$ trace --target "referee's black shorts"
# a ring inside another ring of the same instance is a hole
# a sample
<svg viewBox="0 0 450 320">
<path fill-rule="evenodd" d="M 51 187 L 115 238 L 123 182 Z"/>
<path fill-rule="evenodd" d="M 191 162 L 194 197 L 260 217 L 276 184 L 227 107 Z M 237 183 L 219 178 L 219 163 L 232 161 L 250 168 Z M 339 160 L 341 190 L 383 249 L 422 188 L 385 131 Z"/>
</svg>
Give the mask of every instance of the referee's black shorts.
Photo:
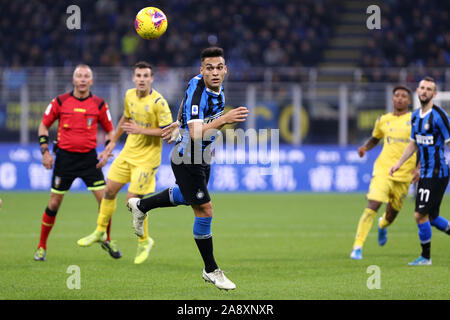
<svg viewBox="0 0 450 320">
<path fill-rule="evenodd" d="M 104 189 L 105 185 L 104 175 L 101 168 L 95 168 L 98 162 L 96 149 L 93 149 L 86 153 L 81 153 L 71 152 L 58 148 L 56 151 L 56 156 L 52 178 L 52 192 L 62 194 L 69 190 L 74 180 L 79 177 L 83 180 L 89 190 L 94 191 Z"/>
<path fill-rule="evenodd" d="M 210 173 L 210 165 L 204 164 L 174 164 L 172 161 L 171 166 L 176 179 L 176 183 L 179 187 L 182 194 L 185 200 L 188 204 L 194 204 L 199 205 L 207 203 L 211 201 L 207 186 L 209 181 Z"/>
<path fill-rule="evenodd" d="M 416 200 L 416 206 L 415 211 L 424 215 L 428 213 L 432 220 L 439 216 L 440 205 L 447 187 L 449 180 L 449 176 L 444 178 L 421 178 L 418 183 L 417 189 Z"/>
</svg>

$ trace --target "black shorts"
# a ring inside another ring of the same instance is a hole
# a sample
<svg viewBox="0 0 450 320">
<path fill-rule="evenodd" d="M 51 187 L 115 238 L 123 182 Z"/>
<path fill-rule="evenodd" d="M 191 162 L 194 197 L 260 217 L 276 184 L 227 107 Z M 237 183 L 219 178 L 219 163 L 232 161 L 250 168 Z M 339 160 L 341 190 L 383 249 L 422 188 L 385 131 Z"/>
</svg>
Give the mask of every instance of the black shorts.
<svg viewBox="0 0 450 320">
<path fill-rule="evenodd" d="M 418 183 L 416 197 L 416 206 L 415 211 L 421 214 L 428 214 L 433 219 L 440 215 L 439 214 L 440 205 L 447 187 L 449 181 L 449 177 L 444 178 L 421 178 Z"/>
<path fill-rule="evenodd" d="M 61 194 L 67 192 L 70 188 L 74 180 L 79 177 L 83 180 L 89 190 L 99 190 L 104 189 L 105 185 L 104 175 L 101 169 L 95 168 L 98 162 L 96 149 L 94 149 L 86 153 L 79 153 L 71 152 L 61 149 L 56 149 L 56 156 L 52 178 L 52 192 Z"/>
<path fill-rule="evenodd" d="M 176 179 L 176 183 L 179 187 L 182 194 L 185 200 L 188 204 L 194 204 L 199 205 L 207 203 L 211 201 L 207 186 L 209 181 L 210 173 L 210 165 L 202 164 L 181 164 L 177 165 L 172 162 L 172 169 Z"/>
</svg>

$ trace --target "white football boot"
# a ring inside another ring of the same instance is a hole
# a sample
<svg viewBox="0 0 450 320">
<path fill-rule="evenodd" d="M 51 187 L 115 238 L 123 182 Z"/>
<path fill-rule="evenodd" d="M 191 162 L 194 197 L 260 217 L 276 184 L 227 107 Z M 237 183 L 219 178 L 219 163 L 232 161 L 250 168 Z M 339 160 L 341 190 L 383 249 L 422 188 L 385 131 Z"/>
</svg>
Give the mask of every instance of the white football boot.
<svg viewBox="0 0 450 320">
<path fill-rule="evenodd" d="M 207 282 L 213 283 L 217 288 L 225 290 L 232 290 L 236 289 L 236 285 L 225 276 L 223 271 L 222 270 L 218 268 L 212 272 L 208 273 L 203 269 L 202 278 Z"/>
<path fill-rule="evenodd" d="M 137 236 L 142 237 L 144 233 L 144 221 L 147 216 L 147 213 L 143 213 L 137 206 L 138 201 L 141 199 L 137 198 L 130 198 L 127 203 L 127 206 L 133 217 L 133 227 Z"/>
</svg>

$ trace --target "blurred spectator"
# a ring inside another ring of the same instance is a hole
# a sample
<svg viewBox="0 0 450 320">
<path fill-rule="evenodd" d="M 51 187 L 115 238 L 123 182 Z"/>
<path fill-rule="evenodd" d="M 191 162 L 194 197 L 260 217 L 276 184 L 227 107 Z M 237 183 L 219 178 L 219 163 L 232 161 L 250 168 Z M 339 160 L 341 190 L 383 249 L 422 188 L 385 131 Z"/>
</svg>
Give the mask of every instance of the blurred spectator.
<svg viewBox="0 0 450 320">
<path fill-rule="evenodd" d="M 372 32 L 372 38 L 363 51 L 363 56 L 360 63 L 362 67 L 371 68 L 379 66 L 381 60 L 382 67 L 450 67 L 450 31 L 448 23 L 450 5 L 450 1 L 437 1 L 415 0 L 396 1 L 392 0 L 388 5 L 384 2 L 382 30 L 378 32 Z M 374 55 L 379 59 L 373 59 Z"/>
<path fill-rule="evenodd" d="M 201 48 L 210 45 L 222 46 L 236 65 L 247 66 L 314 65 L 328 39 L 331 29 L 336 22 L 337 6 L 338 0 L 322 0 L 319 5 L 313 0 L 304 0 L 300 2 L 259 0 L 230 0 L 224 1 L 202 0 L 164 0 L 152 2 L 151 5 L 161 8 L 167 14 L 169 25 L 166 35 L 157 40 L 147 41 L 138 37 L 134 30 L 134 21 L 136 13 L 142 8 L 150 5 L 148 1 L 142 0 L 123 1 L 119 0 L 62 0 L 58 1 L 42 0 L 17 0 L 13 1 L 3 1 L 0 13 L 0 36 L 2 40 L 0 46 L 0 66 L 11 66 L 14 59 L 19 60 L 23 66 L 72 66 L 83 60 L 94 66 L 120 65 L 129 66 L 133 59 L 150 59 L 155 65 L 184 66 L 196 65 Z M 67 6 L 77 4 L 81 10 L 81 30 L 70 30 L 66 28 L 66 20 L 69 16 L 66 12 Z M 314 52 L 314 60 L 310 51 Z"/>
<path fill-rule="evenodd" d="M 272 40 L 269 45 L 269 47 L 264 50 L 264 59 L 265 65 L 270 66 L 278 66 L 282 65 L 282 63 L 284 56 L 284 52 L 280 47 L 279 42 L 276 40 Z"/>
<path fill-rule="evenodd" d="M 15 58 L 11 67 L 4 74 L 5 79 L 4 83 L 6 83 L 9 89 L 12 89 L 12 91 L 19 89 L 27 83 L 27 75 L 25 71 L 20 64 L 18 59 L 16 58 Z"/>
<path fill-rule="evenodd" d="M 82 61 L 94 66 L 131 66 L 137 59 L 149 60 L 155 65 L 179 67 L 197 66 L 199 53 L 202 47 L 213 45 L 222 46 L 230 63 L 240 68 L 237 78 L 244 79 L 252 78 L 244 69 L 250 66 L 316 66 L 337 22 L 342 5 L 339 0 L 304 0 L 300 1 L 240 0 L 217 1 L 213 0 L 154 0 L 151 5 L 161 8 L 167 14 L 169 25 L 166 34 L 158 40 L 147 41 L 138 37 L 134 30 L 135 14 L 142 8 L 150 5 L 147 0 L 61 0 L 57 1 L 43 0 L 2 1 L 0 15 L 0 66 L 9 67 L 15 63 L 21 66 L 72 66 Z M 450 8 L 450 1 L 406 0 L 390 0 L 382 3 L 382 30 L 371 32 L 372 37 L 364 48 L 360 64 L 364 68 L 409 67 L 450 67 L 450 32 L 448 24 Z M 66 28 L 67 6 L 77 4 L 81 10 L 81 30 L 70 30 Z"/>
</svg>

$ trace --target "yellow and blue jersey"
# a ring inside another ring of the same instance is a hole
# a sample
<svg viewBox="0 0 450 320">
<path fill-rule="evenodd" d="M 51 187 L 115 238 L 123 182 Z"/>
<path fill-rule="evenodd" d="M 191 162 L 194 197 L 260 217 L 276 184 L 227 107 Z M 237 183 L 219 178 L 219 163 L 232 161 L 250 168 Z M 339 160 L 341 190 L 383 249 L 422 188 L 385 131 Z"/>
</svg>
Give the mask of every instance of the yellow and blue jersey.
<svg viewBox="0 0 450 320">
<path fill-rule="evenodd" d="M 411 132 L 411 112 L 398 116 L 392 113 L 388 113 L 379 117 L 376 122 L 372 134 L 373 137 L 379 139 L 383 139 L 383 148 L 374 164 L 373 176 L 382 176 L 394 181 L 405 182 L 410 182 L 412 179 L 412 172 L 416 165 L 416 156 L 414 155 L 408 159 L 402 167 L 391 177 L 389 173 L 390 168 L 399 160 L 410 140 L 409 139 Z"/>
<path fill-rule="evenodd" d="M 172 121 L 172 115 L 168 103 L 160 93 L 153 89 L 151 90 L 150 94 L 142 98 L 138 97 L 135 87 L 127 91 L 124 103 L 124 117 L 135 121 L 137 125 L 143 128 L 160 128 L 169 125 Z M 119 157 L 136 166 L 156 167 L 160 165 L 162 146 L 162 139 L 159 137 L 140 134 L 130 134 L 127 138 L 124 147 L 120 153 Z"/>
<path fill-rule="evenodd" d="M 450 127 L 448 114 L 440 107 L 433 105 L 433 107 L 423 115 L 420 108 L 414 111 L 411 117 L 412 128 L 410 137 L 417 145 L 419 149 L 419 157 L 421 165 L 420 174 L 420 178 L 444 178 L 449 176 L 449 170 L 447 162 L 444 155 L 444 147 L 446 143 L 450 142 Z"/>
</svg>

